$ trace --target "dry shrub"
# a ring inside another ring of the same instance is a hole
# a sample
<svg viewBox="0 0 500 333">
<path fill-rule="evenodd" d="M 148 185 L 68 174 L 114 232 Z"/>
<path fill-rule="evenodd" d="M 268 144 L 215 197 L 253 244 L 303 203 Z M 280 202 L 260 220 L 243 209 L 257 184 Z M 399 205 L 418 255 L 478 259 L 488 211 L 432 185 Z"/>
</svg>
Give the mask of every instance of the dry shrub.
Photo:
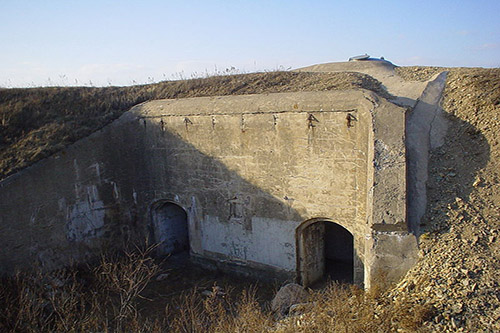
<svg viewBox="0 0 500 333">
<path fill-rule="evenodd" d="M 113 304 L 113 309 L 114 320 L 117 324 L 118 329 L 121 329 L 124 320 L 137 318 L 137 311 L 135 303 L 151 279 L 158 271 L 158 266 L 149 255 L 153 248 L 143 250 L 129 251 L 114 260 L 103 257 L 100 264 L 95 271 L 97 277 L 102 287 L 118 299 L 117 305 Z"/>
<path fill-rule="evenodd" d="M 117 332 L 160 332 L 163 325 L 159 320 L 151 320 L 139 317 L 136 308 L 136 301 L 142 291 L 157 270 L 157 266 L 149 256 L 149 251 L 136 250 L 111 259 L 104 257 L 99 266 L 92 270 L 73 267 L 48 273 L 18 274 L 13 278 L 4 278 L 0 287 L 0 331 L 5 332 Z"/>
<path fill-rule="evenodd" d="M 237 315 L 232 318 L 231 322 L 232 324 L 230 328 L 232 332 L 254 332 L 263 331 L 271 329 L 274 325 L 271 314 L 267 309 L 263 310 L 256 298 L 256 290 L 252 289 L 243 291 L 243 292 L 237 305 L 236 310 Z"/>
<path fill-rule="evenodd" d="M 386 297 L 386 293 L 372 292 L 366 292 L 356 286 L 333 283 L 323 290 L 314 292 L 312 296 L 313 307 L 303 314 L 287 318 L 277 326 L 277 332 L 390 332 L 394 331 L 411 332 L 423 331 L 423 322 L 429 318 L 430 307 L 422 305 L 415 305 L 407 303 L 397 303 Z"/>
<path fill-rule="evenodd" d="M 205 299 L 195 290 L 184 296 L 178 305 L 179 313 L 172 317 L 170 328 L 172 332 L 280 332 L 284 333 L 307 332 L 390 332 L 394 331 L 411 332 L 424 331 L 423 325 L 426 320 L 430 319 L 431 311 L 430 306 L 391 301 L 380 288 L 376 291 L 366 292 L 358 287 L 350 285 L 343 285 L 332 283 L 325 289 L 312 292 L 311 300 L 311 306 L 305 306 L 301 314 L 293 315 L 279 321 L 275 321 L 270 310 L 262 307 L 256 299 L 254 290 L 244 291 L 238 299 L 226 299 L 217 294 L 216 289 Z"/>
<path fill-rule="evenodd" d="M 175 332 L 385 332 L 397 331 L 408 332 L 424 331 L 424 323 L 432 318 L 432 308 L 425 304 L 415 304 L 405 300 L 393 300 L 383 288 L 376 286 L 367 292 L 355 286 L 331 283 L 326 289 L 311 292 L 311 303 L 283 320 L 276 321 L 268 307 L 260 303 L 256 297 L 256 288 L 250 288 L 237 295 L 214 285 L 210 294 L 204 296 L 196 287 L 181 297 L 176 304 L 170 304 L 159 317 L 151 314 L 147 317 L 140 315 L 136 305 L 141 293 L 159 269 L 149 255 L 149 251 L 136 250 L 120 256 L 104 257 L 96 268 L 84 271 L 72 268 L 46 274 L 18 275 L 14 278 L 4 280 L 0 288 L 0 331 L 5 332 Z"/>
<path fill-rule="evenodd" d="M 180 300 L 175 307 L 179 309 L 178 313 L 170 320 L 172 330 L 176 332 L 203 332 L 204 326 L 202 302 L 200 295 L 198 295 L 196 289 L 191 292 L 183 295 Z"/>
<path fill-rule="evenodd" d="M 76 272 L 70 269 L 66 269 L 46 274 L 38 273 L 26 276 L 18 273 L 15 278 L 3 280 L 0 303 L 3 310 L 0 319 L 0 327 L 2 331 L 17 332 L 29 332 L 46 331 L 67 332 L 79 330 L 94 330 L 98 328 L 99 302 L 97 294 L 86 292 L 83 284 L 78 280 Z"/>
<path fill-rule="evenodd" d="M 179 312 L 172 316 L 170 328 L 172 332 L 212 332 L 216 333 L 229 332 L 262 332 L 271 330 L 274 324 L 270 312 L 262 309 L 256 297 L 256 289 L 253 287 L 242 292 L 238 299 L 227 297 L 231 292 L 221 293 L 218 287 L 214 286 L 211 293 L 205 298 L 200 294 L 195 289 L 189 293 L 185 294 L 178 303 Z"/>
</svg>

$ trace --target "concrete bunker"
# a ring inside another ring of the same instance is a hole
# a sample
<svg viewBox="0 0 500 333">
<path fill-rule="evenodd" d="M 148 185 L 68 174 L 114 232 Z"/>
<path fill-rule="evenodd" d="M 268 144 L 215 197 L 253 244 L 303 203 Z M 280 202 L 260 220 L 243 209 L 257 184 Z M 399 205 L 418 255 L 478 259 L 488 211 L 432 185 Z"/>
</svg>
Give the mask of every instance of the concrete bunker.
<svg viewBox="0 0 500 333">
<path fill-rule="evenodd" d="M 368 91 L 362 90 L 341 91 L 307 92 L 193 98 L 153 101 L 138 105 L 102 130 L 0 183 L 0 241 L 8 248 L 16 248 L 15 253 L 0 253 L 0 272 L 12 272 L 19 268 L 28 268 L 35 262 L 48 269 L 60 267 L 70 261 L 84 261 L 113 245 L 117 250 L 128 244 L 142 244 L 145 240 L 160 243 L 159 254 L 171 254 L 188 250 L 190 257 L 251 274 L 270 273 L 292 279 L 299 272 L 297 255 L 305 249 L 296 249 L 297 228 L 306 228 L 304 221 L 323 221 L 324 234 L 340 232 L 325 224 L 336 223 L 349 231 L 350 235 L 343 237 L 344 248 L 352 248 L 347 261 L 351 268 L 339 271 L 352 271 L 352 282 L 368 287 L 379 271 L 389 272 L 391 281 L 399 278 L 416 262 L 416 239 L 406 228 L 406 207 L 405 110 Z M 85 239 L 76 238 L 67 231 L 75 222 L 73 211 L 84 216 L 96 216 L 98 230 Z M 323 241 L 316 250 L 324 254 L 318 258 L 336 260 L 323 252 L 329 243 Z"/>
<path fill-rule="evenodd" d="M 354 264 L 363 265 L 359 260 L 355 260 L 354 235 L 344 227 L 327 219 L 312 219 L 303 223 L 296 229 L 297 269 L 297 281 L 306 287 L 322 281 L 329 280 L 347 283 L 353 283 L 360 278 L 355 275 L 355 271 L 362 271 L 362 269 L 355 270 Z"/>
<path fill-rule="evenodd" d="M 151 211 L 151 236 L 153 244 L 157 244 L 156 253 L 159 256 L 173 254 L 177 254 L 183 252 L 189 252 L 189 239 L 187 214 L 185 210 L 179 205 L 169 201 L 162 201 L 153 205 Z"/>
</svg>

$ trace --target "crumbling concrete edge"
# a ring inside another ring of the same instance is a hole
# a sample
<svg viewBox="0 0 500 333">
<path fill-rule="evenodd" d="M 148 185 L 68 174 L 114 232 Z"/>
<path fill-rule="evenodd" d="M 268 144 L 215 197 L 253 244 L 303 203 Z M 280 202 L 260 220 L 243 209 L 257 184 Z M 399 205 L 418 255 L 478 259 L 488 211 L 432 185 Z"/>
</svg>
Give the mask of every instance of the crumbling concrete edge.
<svg viewBox="0 0 500 333">
<path fill-rule="evenodd" d="M 367 199 L 371 214 L 367 215 L 367 223 L 369 227 L 366 234 L 365 251 L 365 278 L 364 285 L 368 290 L 383 279 L 385 283 L 393 283 L 401 279 L 416 262 L 418 257 L 418 249 L 416 236 L 410 232 L 407 221 L 406 154 L 406 109 L 398 106 L 370 92 L 365 92 L 365 98 L 372 103 L 371 113 L 373 122 L 370 143 L 374 146 L 368 150 L 374 153 L 369 158 L 372 162 L 372 170 L 369 174 L 369 194 Z"/>
<path fill-rule="evenodd" d="M 420 233 L 420 228 L 421 220 L 425 213 L 427 208 L 427 191 L 428 167 L 430 151 L 433 149 L 443 145 L 448 126 L 447 121 L 444 116 L 444 112 L 440 106 L 448 72 L 445 71 L 438 74 L 427 86 L 418 101 L 416 105 L 407 118 L 407 136 L 406 143 L 408 154 L 407 160 L 408 170 L 408 222 L 410 230 L 418 237 Z"/>
</svg>

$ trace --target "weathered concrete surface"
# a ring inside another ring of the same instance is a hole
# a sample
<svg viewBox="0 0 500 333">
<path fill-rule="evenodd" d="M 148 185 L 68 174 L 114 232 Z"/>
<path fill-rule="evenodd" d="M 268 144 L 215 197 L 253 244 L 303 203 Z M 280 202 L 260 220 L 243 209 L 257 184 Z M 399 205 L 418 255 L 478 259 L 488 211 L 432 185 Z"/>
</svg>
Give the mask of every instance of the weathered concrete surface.
<svg viewBox="0 0 500 333">
<path fill-rule="evenodd" d="M 385 284 L 388 281 L 396 281 L 406 274 L 407 271 L 414 266 L 418 259 L 417 244 L 417 238 L 412 233 L 398 232 L 380 232 L 374 231 L 371 238 L 367 243 L 366 252 L 372 254 L 365 262 L 366 274 L 372 278 L 366 280 L 366 287 L 369 288 L 373 285 L 379 283 Z"/>
<path fill-rule="evenodd" d="M 189 241 L 187 215 L 185 211 L 178 205 L 168 202 L 161 202 L 156 206 L 152 207 L 151 212 L 151 239 L 158 245 L 156 249 L 156 254 L 161 255 L 175 254 L 189 250 Z"/>
<path fill-rule="evenodd" d="M 189 202 L 194 195 L 197 214 L 191 221 L 191 251 L 196 254 L 221 260 L 236 260 L 260 264 L 294 272 L 296 263 L 295 230 L 301 221 L 320 216 L 329 216 L 357 236 L 357 247 L 363 247 L 366 228 L 367 162 L 369 146 L 369 133 L 372 103 L 360 91 L 331 94 L 320 93 L 284 94 L 277 96 L 240 96 L 236 98 L 206 98 L 201 104 L 199 99 L 188 99 L 180 101 L 154 101 L 134 110 L 136 114 L 147 119 L 160 132 L 148 131 L 148 138 L 155 149 L 148 152 L 155 165 L 164 165 L 166 169 L 161 173 L 170 176 L 166 185 L 187 206 L 194 206 Z M 192 150 L 220 161 L 223 166 L 210 167 L 212 161 L 198 162 L 195 153 L 179 147 L 171 140 L 161 141 L 162 125 L 165 132 L 180 138 L 179 145 L 191 144 Z M 183 168 L 177 163 L 169 163 L 165 159 L 173 155 L 182 160 L 190 162 Z M 352 128 L 347 127 L 347 113 L 355 114 L 358 120 Z M 191 176 L 186 176 L 186 169 L 194 169 Z M 203 110 L 211 110 L 207 115 Z M 160 179 L 162 174 L 154 177 Z"/>
<path fill-rule="evenodd" d="M 440 106 L 441 98 L 445 85 L 447 72 L 442 72 L 433 81 L 429 82 L 426 88 L 412 112 L 409 115 L 407 123 L 408 176 L 408 222 L 411 230 L 417 235 L 419 234 L 421 220 L 427 209 L 427 190 L 428 168 L 429 155 L 431 150 L 443 145 L 447 129 L 447 122 L 444 116 L 444 112 Z"/>
<path fill-rule="evenodd" d="M 72 260 L 83 261 L 106 248 L 121 248 L 130 243 L 151 241 L 152 209 L 163 202 L 174 203 L 186 211 L 191 252 L 194 256 L 294 274 L 297 266 L 296 230 L 303 222 L 321 218 L 339 224 L 353 234 L 355 251 L 364 269 L 365 284 L 370 284 L 372 267 L 394 269 L 394 279 L 404 273 L 406 253 L 390 252 L 387 247 L 372 246 L 384 232 L 384 242 L 397 241 L 406 231 L 405 111 L 368 91 L 352 90 L 331 92 L 310 92 L 218 97 L 155 101 L 139 105 L 110 125 L 86 139 L 0 183 L 0 241 L 6 245 L 0 254 L 0 262 L 3 273 L 26 267 L 35 262 L 46 268 L 57 267 Z"/>
<path fill-rule="evenodd" d="M 447 128 L 447 123 L 440 105 L 441 97 L 446 81 L 446 72 L 437 74 L 427 82 L 406 81 L 397 75 L 394 64 L 383 60 L 372 60 L 368 61 L 360 61 L 322 64 L 301 68 L 296 71 L 315 72 L 338 72 L 351 71 L 367 74 L 380 81 L 390 94 L 394 96 L 390 101 L 409 108 L 408 116 L 406 124 L 407 166 L 407 199 L 408 211 L 407 220 L 397 222 L 400 226 L 399 235 L 392 238 L 394 242 L 393 246 L 397 249 L 401 239 L 405 239 L 410 248 L 416 247 L 414 237 L 419 237 L 420 221 L 427 208 L 426 182 L 427 184 L 429 150 L 442 145 Z M 374 224 L 375 233 L 371 238 L 365 253 L 379 253 L 384 250 L 374 250 L 378 246 L 376 240 L 386 238 L 382 233 L 389 232 L 394 236 L 394 228 L 388 229 L 383 223 L 378 225 Z M 401 203 L 401 198 L 392 196 L 388 193 L 373 193 L 374 201 L 383 200 L 374 207 L 390 207 L 390 202 Z M 370 258 L 365 265 L 365 271 L 370 275 L 376 275 L 375 270 L 386 271 L 381 267 L 372 263 Z M 416 258 L 409 254 L 404 265 L 401 261 L 401 271 L 405 271 L 415 262 Z M 376 165 L 376 170 L 388 160 L 398 163 L 402 160 L 386 155 L 380 158 L 381 165 Z M 385 151 L 384 147 L 375 140 L 375 154 L 381 153 Z M 379 211 L 376 220 L 381 221 L 386 221 L 383 211 Z M 398 271 L 390 267 L 384 274 Z M 387 174 L 381 177 L 384 181 L 391 178 Z M 380 124 L 389 124 L 391 120 L 387 119 Z M 394 153 L 402 150 L 396 149 L 390 151 Z M 394 220 L 391 216 L 385 216 L 390 220 Z M 381 265 L 389 268 L 389 263 Z M 379 258 L 374 261 L 385 262 Z M 373 213 L 375 217 L 377 213 L 375 208 Z M 408 227 L 411 234 L 406 234 Z M 393 258 L 388 261 L 398 262 Z M 390 243 L 386 239 L 383 243 Z"/>
<path fill-rule="evenodd" d="M 46 269 L 60 267 L 72 261 L 84 261 L 104 248 L 122 248 L 133 233 L 138 221 L 138 201 L 137 194 L 148 189 L 141 183 L 139 170 L 144 169 L 143 151 L 139 149 L 141 138 L 136 136 L 133 124 L 135 117 L 131 114 L 126 114 L 116 122 L 54 155 L 0 182 L 0 273 L 12 273 L 16 269 L 23 269 L 39 266 Z"/>
</svg>

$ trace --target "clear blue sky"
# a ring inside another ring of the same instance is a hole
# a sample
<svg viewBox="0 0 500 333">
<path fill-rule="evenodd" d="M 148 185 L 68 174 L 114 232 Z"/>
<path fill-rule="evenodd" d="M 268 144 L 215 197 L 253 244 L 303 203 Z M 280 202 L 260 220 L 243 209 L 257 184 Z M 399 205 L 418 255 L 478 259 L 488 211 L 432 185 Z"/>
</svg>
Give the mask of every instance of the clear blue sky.
<svg viewBox="0 0 500 333">
<path fill-rule="evenodd" d="M 149 1 L 108 1 L 0 0 L 0 87 L 54 85 L 124 85 L 191 76 L 193 72 L 200 74 L 224 70 L 232 66 L 243 72 L 305 66 L 318 63 L 347 60 L 350 56 L 367 53 L 375 57 L 383 56 L 397 65 L 419 65 L 500 67 L 500 0 L 424 1 L 341 1 L 329 0 L 287 1 L 235 0 L 217 1 L 207 0 Z"/>
</svg>

